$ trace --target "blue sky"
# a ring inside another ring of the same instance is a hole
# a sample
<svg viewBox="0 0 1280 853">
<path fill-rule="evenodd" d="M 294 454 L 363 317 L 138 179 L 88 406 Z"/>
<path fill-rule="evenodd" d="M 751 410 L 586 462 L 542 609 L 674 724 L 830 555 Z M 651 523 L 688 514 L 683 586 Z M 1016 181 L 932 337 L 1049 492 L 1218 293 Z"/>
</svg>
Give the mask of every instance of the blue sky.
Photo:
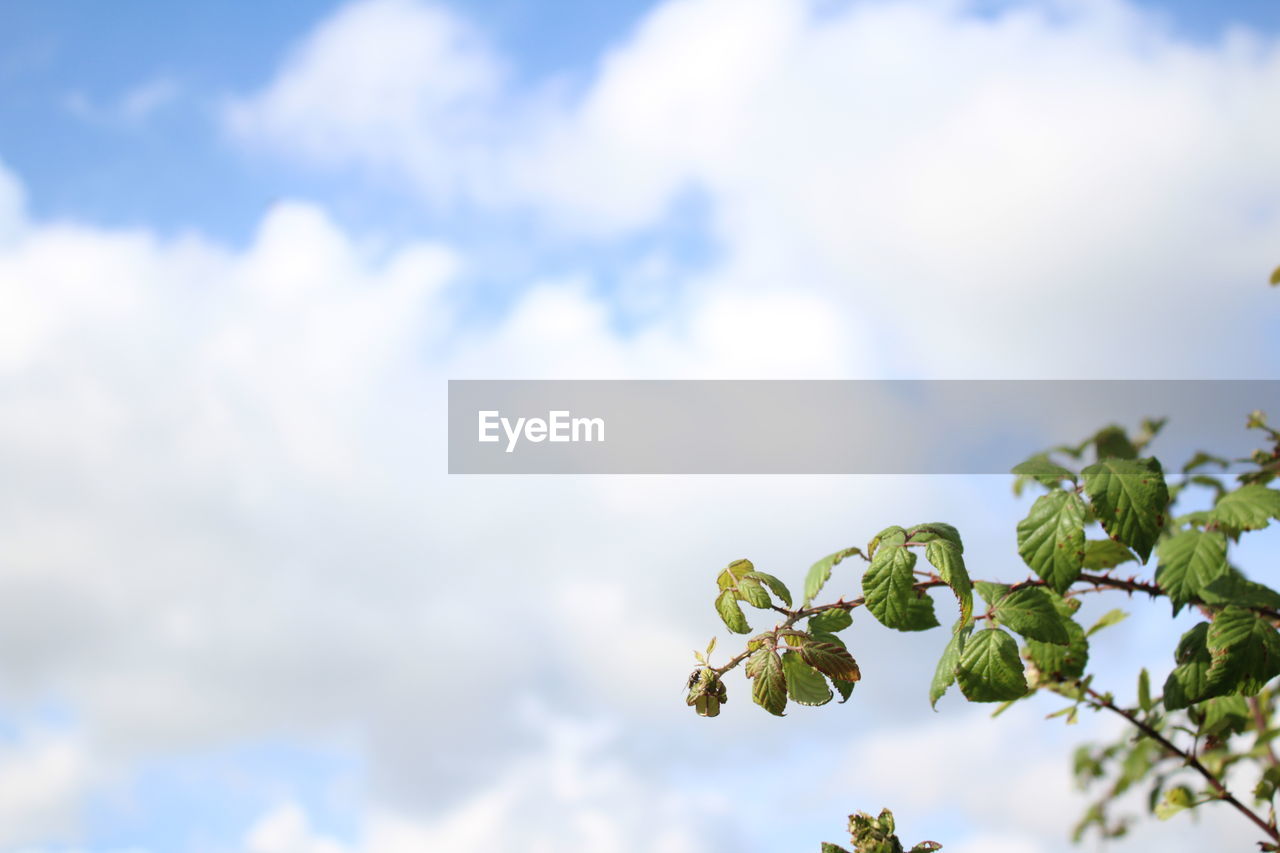
<svg viewBox="0 0 1280 853">
<path fill-rule="evenodd" d="M 370 187 L 253 161 L 227 143 L 212 114 L 220 97 L 256 87 L 269 77 L 289 46 L 340 3 L 281 0 L 247 10 L 243 5 L 198 0 L 178 6 L 137 0 L 106 6 L 90 2 L 33 3 L 7 0 L 0 7 L 5 26 L 0 35 L 0 144 L 6 162 L 23 176 L 36 216 L 75 216 L 106 225 L 141 225 L 172 231 L 191 227 L 233 242 L 243 242 L 260 211 L 276 197 L 301 193 L 327 201 L 338 217 L 356 226 L 413 229 L 442 225 L 397 194 L 371 193 Z M 605 50 L 634 28 L 649 4 L 630 1 L 594 4 L 557 0 L 535 4 L 506 0 L 476 0 L 458 8 L 491 37 L 522 79 L 537 80 L 560 74 L 581 81 L 591 74 Z M 1217 3 L 1148 1 L 1141 4 L 1166 19 L 1180 35 L 1199 41 L 1214 41 L 1230 26 L 1246 26 L 1264 33 L 1280 31 L 1280 9 L 1265 0 L 1229 0 Z M 183 91 L 142 125 L 103 117 L 96 121 L 77 115 L 68 102 L 78 95 L 107 113 L 131 92 L 157 80 L 170 80 Z"/>
<path fill-rule="evenodd" d="M 1280 258 L 1280 8 L 1271 2 L 824 2 L 689 0 L 649 3 L 382 0 L 324 3 L 0 3 L 0 614 L 0 850 L 30 853 L 382 853 L 524 849 L 633 853 L 772 853 L 835 838 L 848 809 L 887 806 L 958 853 L 1058 853 L 1069 814 L 1065 750 L 1106 726 L 1043 729 L 1038 704 L 996 726 L 956 701 L 930 714 L 922 693 L 938 651 L 932 635 L 889 645 L 872 625 L 853 628 L 867 680 L 852 703 L 777 722 L 751 709 L 739 682 L 721 720 L 697 720 L 678 699 L 690 655 L 716 628 L 707 593 L 717 567 L 744 554 L 792 581 L 811 560 L 893 523 L 953 520 L 996 577 L 1021 576 L 1009 539 L 1022 508 L 1001 478 L 448 479 L 443 469 L 446 378 L 1276 378 L 1280 322 L 1264 277 Z M 1113 632 L 1122 670 L 1167 667 L 1167 639 L 1186 626 L 1139 609 Z M 1192 851 L 1220 822 L 1143 828 L 1135 846 Z M 1050 792 L 1006 814 L 983 798 L 1007 790 Z M 811 799 L 757 784 L 779 777 L 821 781 Z M 941 750 L 956 754 L 926 786 L 909 769 Z M 984 761 L 1021 737 L 1019 762 Z M 1260 565 L 1275 543 L 1241 554 Z"/>
</svg>

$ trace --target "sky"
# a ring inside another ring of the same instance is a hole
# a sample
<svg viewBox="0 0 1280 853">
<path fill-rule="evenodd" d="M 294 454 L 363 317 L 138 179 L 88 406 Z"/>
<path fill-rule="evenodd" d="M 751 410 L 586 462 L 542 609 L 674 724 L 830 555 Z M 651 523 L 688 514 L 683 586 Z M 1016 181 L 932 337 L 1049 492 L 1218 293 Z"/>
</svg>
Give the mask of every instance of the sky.
<svg viewBox="0 0 1280 853">
<path fill-rule="evenodd" d="M 721 718 L 699 719 L 680 700 L 692 656 L 719 627 L 711 606 L 715 572 L 743 555 L 794 584 L 812 560 L 893 525 L 943 519 L 961 528 L 976 574 L 1021 578 L 1011 532 L 1025 510 L 1003 477 L 450 478 L 445 472 L 445 381 L 460 378 L 1280 378 L 1280 314 L 1266 278 L 1280 258 L 1280 10 L 1271 2 L 880 0 L 668 0 L 662 3 L 515 2 L 29 3 L 0 0 L 0 850 L 28 853 L 467 853 L 505 849 L 607 853 L 781 853 L 837 840 L 849 811 L 893 807 L 906 836 L 942 840 L 950 853 L 1057 853 L 1082 801 L 1069 782 L 1069 748 L 1116 731 L 1103 719 L 1063 728 L 1039 699 L 996 720 L 950 696 L 931 713 L 924 693 L 943 640 L 856 624 L 849 636 L 866 678 L 849 704 L 768 717 L 735 678 Z M 1099 677 L 1168 671 L 1171 643 L 1190 620 L 1135 601 L 1132 618 L 1104 634 L 1114 657 Z M 1227 814 L 1139 828 L 1131 849 L 1200 850 L 1211 836 L 1252 844 Z M 1240 565 L 1274 565 L 1274 529 L 1240 552 Z"/>
</svg>

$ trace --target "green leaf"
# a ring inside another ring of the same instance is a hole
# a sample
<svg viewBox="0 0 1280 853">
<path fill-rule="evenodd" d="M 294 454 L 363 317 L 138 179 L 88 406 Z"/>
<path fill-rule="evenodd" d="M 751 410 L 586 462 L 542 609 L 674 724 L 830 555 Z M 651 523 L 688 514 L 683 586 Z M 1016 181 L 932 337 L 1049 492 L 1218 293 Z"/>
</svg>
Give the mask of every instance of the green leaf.
<svg viewBox="0 0 1280 853">
<path fill-rule="evenodd" d="M 1132 460 L 1137 457 L 1138 451 L 1129 438 L 1125 430 L 1119 426 L 1111 425 L 1097 432 L 1091 440 L 1095 447 L 1097 458 L 1101 460 L 1109 457 Z"/>
<path fill-rule="evenodd" d="M 1200 622 L 1185 633 L 1180 640 L 1175 653 L 1176 666 L 1165 681 L 1163 703 L 1167 710 L 1178 710 L 1213 697 L 1233 692 L 1239 683 L 1238 673 L 1232 670 L 1230 657 L 1226 655 L 1216 661 L 1206 643 L 1210 623 Z"/>
<path fill-rule="evenodd" d="M 952 590 L 960 606 L 962 624 L 969 622 L 972 618 L 973 604 L 972 584 L 962 556 L 962 547 L 949 540 L 939 539 L 929 543 L 926 549 L 926 558 L 938 571 L 940 577 Z"/>
<path fill-rule="evenodd" d="M 831 645 L 841 649 L 846 649 L 844 642 L 839 637 L 832 633 L 827 633 L 813 627 L 813 623 L 810 619 L 811 639 L 817 642 Z M 855 682 L 832 677 L 831 682 L 833 686 L 840 695 L 842 703 L 848 700 L 855 686 Z"/>
<path fill-rule="evenodd" d="M 1145 712 L 1150 712 L 1154 706 L 1150 691 L 1150 677 L 1146 668 L 1142 668 L 1139 675 L 1138 682 L 1138 699 L 1139 707 Z"/>
<path fill-rule="evenodd" d="M 846 849 L 835 844 L 827 842 L 822 842 L 821 844 L 820 853 L 850 853 Z"/>
<path fill-rule="evenodd" d="M 1011 469 L 1011 473 L 1020 476 L 1030 477 L 1047 486 L 1052 487 L 1062 480 L 1066 479 L 1075 482 L 1077 477 L 1073 472 L 1042 455 L 1037 455 L 1023 462 Z"/>
<path fill-rule="evenodd" d="M 790 592 L 784 583 L 776 577 L 770 574 L 756 571 L 745 575 L 746 578 L 760 582 L 769 588 L 777 598 L 783 602 L 789 608 L 792 604 L 792 598 Z"/>
<path fill-rule="evenodd" d="M 1235 606 L 1228 606 L 1217 614 L 1207 630 L 1206 645 L 1214 660 L 1208 675 L 1211 680 L 1219 673 L 1232 682 L 1233 688 L 1250 694 L 1258 692 L 1270 679 L 1280 674 L 1280 633 L 1269 623 L 1251 611 Z"/>
<path fill-rule="evenodd" d="M 1168 594 L 1175 615 L 1188 603 L 1199 598 L 1205 587 L 1228 571 L 1226 559 L 1226 540 L 1222 533 L 1188 530 L 1163 540 L 1157 550 L 1158 562 L 1155 578 L 1157 585 Z"/>
<path fill-rule="evenodd" d="M 737 585 L 740 598 L 747 601 L 751 605 L 759 609 L 768 609 L 773 605 L 768 593 L 760 583 L 752 578 L 751 573 L 738 580 Z"/>
<path fill-rule="evenodd" d="M 1214 465 L 1224 470 L 1228 467 L 1230 463 L 1228 459 L 1201 451 L 1197 451 L 1193 456 L 1182 468 L 1182 473 L 1189 474 L 1199 468 L 1209 465 Z"/>
<path fill-rule="evenodd" d="M 997 628 L 988 628 L 976 632 L 966 641 L 956 672 L 956 679 L 962 692 L 970 702 L 997 702 L 1014 700 L 1026 694 L 1028 689 L 1022 662 L 1018 654 L 1017 644 L 1009 634 Z"/>
<path fill-rule="evenodd" d="M 1280 788 L 1280 766 L 1273 765 L 1267 768 L 1264 772 L 1253 792 L 1256 799 L 1261 802 L 1271 801 L 1276 795 L 1277 789 Z"/>
<path fill-rule="evenodd" d="M 859 548 L 848 548 L 830 554 L 814 563 L 810 568 L 807 574 L 804 587 L 804 604 L 806 605 L 814 599 L 829 580 L 832 574 L 833 568 L 849 556 L 862 553 Z"/>
<path fill-rule="evenodd" d="M 1262 584 L 1248 580 L 1237 570 L 1229 566 L 1226 571 L 1204 586 L 1200 593 L 1201 600 L 1210 605 L 1224 605 L 1233 604 L 1248 608 L 1258 608 L 1272 610 L 1280 610 L 1280 593 Z"/>
<path fill-rule="evenodd" d="M 866 606 L 875 618 L 887 627 L 904 631 L 924 630 L 938 625 L 933 613 L 932 598 L 917 597 L 913 572 L 917 556 L 903 545 L 887 545 L 877 549 L 862 583 Z"/>
<path fill-rule="evenodd" d="M 750 632 L 750 628 L 744 614 L 737 602 L 735 594 L 732 590 L 724 590 L 717 598 L 715 602 L 716 609 L 727 628 L 736 633 L 745 634 Z"/>
<path fill-rule="evenodd" d="M 1199 733 L 1203 736 L 1222 737 L 1231 734 L 1239 734 L 1251 725 L 1251 718 L 1248 706 L 1243 696 L 1233 695 L 1212 698 L 1200 704 L 1197 709 L 1204 715 L 1199 727 Z"/>
<path fill-rule="evenodd" d="M 1192 791 L 1186 785 L 1179 785 L 1166 791 L 1163 798 L 1155 810 L 1156 816 L 1161 820 L 1166 820 L 1184 810 L 1190 808 L 1194 805 L 1194 797 Z"/>
<path fill-rule="evenodd" d="M 748 662 L 747 675 L 753 679 L 752 694 L 754 701 L 770 713 L 779 716 L 783 715 L 787 700 L 787 687 L 780 656 L 774 648 L 764 647 L 752 654 Z"/>
<path fill-rule="evenodd" d="M 1009 585 L 985 581 L 976 581 L 975 588 L 986 603 L 990 609 L 992 607 L 1007 594 L 1010 588 Z"/>
<path fill-rule="evenodd" d="M 686 700 L 688 705 L 694 706 L 696 711 L 700 716 L 711 717 L 718 716 L 721 705 L 727 701 L 727 693 L 725 685 L 712 670 L 705 668 L 694 671 L 689 680 L 689 692 Z"/>
<path fill-rule="evenodd" d="M 1076 680 L 1083 676 L 1089 657 L 1089 649 L 1086 632 L 1073 618 L 1073 603 L 1059 596 L 1049 595 L 1068 636 L 1068 644 L 1062 645 L 1028 638 L 1026 646 L 1028 655 L 1040 675 L 1040 681 L 1055 682 Z"/>
<path fill-rule="evenodd" d="M 1118 609 L 1113 609 L 1108 611 L 1096 621 L 1094 625 L 1088 629 L 1085 636 L 1090 636 L 1108 627 L 1118 624 L 1128 618 L 1129 614 L 1125 611 Z"/>
<path fill-rule="evenodd" d="M 1280 285 L 1280 267 L 1277 267 L 1271 275 L 1270 280 L 1270 284 L 1274 286 L 1276 285 Z"/>
<path fill-rule="evenodd" d="M 1042 588 L 1026 586 L 1015 589 L 998 601 L 994 609 L 994 617 L 1001 623 L 1027 638 L 1058 645 L 1068 645 L 1070 639 L 1065 622 L 1055 606 L 1052 596 Z"/>
<path fill-rule="evenodd" d="M 799 704 L 811 706 L 821 706 L 833 699 L 833 694 L 822 674 L 802 660 L 799 654 L 793 651 L 786 651 L 781 655 L 783 671 L 789 697 Z"/>
<path fill-rule="evenodd" d="M 925 544 L 939 541 L 948 542 L 955 546 L 959 551 L 963 553 L 963 544 L 958 530 L 950 524 L 935 522 L 914 526 L 907 531 L 907 540 L 917 543 Z"/>
<path fill-rule="evenodd" d="M 1018 552 L 1026 563 L 1055 592 L 1062 593 L 1073 584 L 1080 574 L 1084 557 L 1084 524 L 1085 506 L 1083 501 L 1075 492 L 1053 491 L 1038 498 L 1033 504 L 1027 517 L 1017 524 Z"/>
<path fill-rule="evenodd" d="M 1215 522 L 1221 526 L 1235 530 L 1255 530 L 1265 528 L 1271 519 L 1280 519 L 1280 491 L 1258 484 L 1249 484 L 1225 495 L 1218 501 L 1209 514 L 1209 522 Z"/>
<path fill-rule="evenodd" d="M 738 580 L 755 570 L 750 560 L 744 559 L 732 561 L 727 568 L 721 571 L 717 579 L 718 586 L 722 590 L 735 588 Z"/>
<path fill-rule="evenodd" d="M 1108 535 L 1133 549 L 1143 563 L 1147 561 L 1164 522 L 1164 513 L 1168 503 L 1168 492 L 1159 462 L 1154 459 L 1127 459 L 1111 457 L 1105 458 L 1083 470 L 1084 486 L 1100 522 Z"/>
<path fill-rule="evenodd" d="M 803 642 L 800 648 L 800 653 L 805 662 L 831 678 L 851 682 L 860 680 L 860 670 L 855 660 L 843 646 L 814 639 Z"/>
<path fill-rule="evenodd" d="M 933 599 L 926 594 L 920 593 L 910 599 L 908 603 L 906 620 L 898 630 L 907 631 L 922 631 L 934 628 L 940 625 L 935 612 Z"/>
<path fill-rule="evenodd" d="M 1124 546 L 1117 542 L 1108 540 L 1092 540 L 1086 541 L 1083 568 L 1090 570 L 1099 570 L 1110 569 L 1129 561 L 1136 561 L 1136 557 Z"/>
<path fill-rule="evenodd" d="M 808 618 L 808 625 L 811 630 L 835 633 L 843 630 L 849 627 L 853 620 L 849 611 L 839 608 L 833 608 L 819 612 Z"/>
<path fill-rule="evenodd" d="M 938 662 L 930 687 L 929 694 L 931 707 L 936 707 L 937 702 L 955 680 L 957 667 L 964 649 L 965 641 L 972 632 L 972 625 L 959 620 Z"/>
</svg>

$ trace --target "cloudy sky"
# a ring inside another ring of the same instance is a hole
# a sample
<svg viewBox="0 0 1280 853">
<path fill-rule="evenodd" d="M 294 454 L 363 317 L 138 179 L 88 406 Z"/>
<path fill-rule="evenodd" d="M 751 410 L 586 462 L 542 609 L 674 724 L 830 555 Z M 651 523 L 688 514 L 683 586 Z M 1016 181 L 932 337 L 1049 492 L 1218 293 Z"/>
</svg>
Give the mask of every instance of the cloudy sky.
<svg viewBox="0 0 1280 853">
<path fill-rule="evenodd" d="M 0 849 L 30 853 L 491 853 L 787 853 L 837 839 L 848 811 L 893 806 L 909 840 L 936 837 L 955 853 L 1054 853 L 1081 804 L 1068 779 L 1069 745 L 1115 731 L 1092 718 L 1071 730 L 1040 719 L 1053 706 L 1031 702 L 996 721 L 951 697 L 930 713 L 924 691 L 945 637 L 894 635 L 865 623 L 850 632 L 866 678 L 851 703 L 772 718 L 752 706 L 737 675 L 720 719 L 697 719 L 681 701 L 691 656 L 719 627 L 710 605 L 717 568 L 742 555 L 793 582 L 813 559 L 894 524 L 947 519 L 963 529 L 975 574 L 1021 577 L 1011 538 L 1022 508 L 1003 478 L 449 478 L 444 471 L 447 378 L 1280 378 L 1280 311 L 1264 279 L 1280 258 L 1280 9 L 1268 0 L 1197 3 L 1190 0 L 669 0 L 659 3 L 378 0 L 252 4 L 0 0 Z M 1181 623 L 1138 601 L 1133 618 L 1108 632 L 1120 696 L 1137 664 L 1163 675 Z M 1130 849 L 1200 850 L 1211 832 L 1251 842 L 1229 815 L 1141 829 Z"/>
</svg>

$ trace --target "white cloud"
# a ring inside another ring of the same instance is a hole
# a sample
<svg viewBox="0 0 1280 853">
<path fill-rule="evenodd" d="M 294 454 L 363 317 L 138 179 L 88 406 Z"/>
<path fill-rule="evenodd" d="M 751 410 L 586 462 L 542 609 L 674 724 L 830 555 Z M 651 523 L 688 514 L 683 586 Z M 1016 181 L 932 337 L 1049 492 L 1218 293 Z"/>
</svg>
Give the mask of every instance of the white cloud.
<svg viewBox="0 0 1280 853">
<path fill-rule="evenodd" d="M 362 0 L 339 10 L 295 49 L 272 86 L 250 98 L 228 101 L 224 113 L 228 129 L 239 139 L 332 163 L 358 162 L 379 168 L 405 169 L 425 189 L 448 196 L 455 192 L 459 159 L 476 160 L 475 142 L 491 132 L 500 117 L 493 114 L 504 73 L 480 37 L 458 18 L 439 7 L 408 0 Z M 483 169 L 482 161 L 467 168 Z"/>
<path fill-rule="evenodd" d="M 181 94 L 181 86 L 172 78 L 162 77 L 142 83 L 126 92 L 120 99 L 119 110 L 122 117 L 130 121 L 137 122 L 144 121 L 158 110 L 171 103 Z"/>
<path fill-rule="evenodd" d="M 765 715 L 752 715 L 742 684 L 732 684 L 735 711 L 710 728 L 682 705 L 680 687 L 692 656 L 716 628 L 705 587 L 715 566 L 745 552 L 792 580 L 806 559 L 913 514 L 986 517 L 964 482 L 945 483 L 923 497 L 910 482 L 791 479 L 450 480 L 441 465 L 444 377 L 520 366 L 530 376 L 603 369 L 652 376 L 684 364 L 728 374 L 751 365 L 763 375 L 814 374 L 842 358 L 838 319 L 815 298 L 724 294 L 722 303 L 629 339 L 610 331 L 605 304 L 571 285 L 534 291 L 497 327 L 468 329 L 453 322 L 451 282 L 462 261 L 448 248 L 426 242 L 374 253 L 309 204 L 281 203 L 267 215 L 248 246 L 237 252 L 201 239 L 28 222 L 0 257 L 0 316 L 6 324 L 0 384 L 7 415 L 0 425 L 0 534 L 6 595 L 0 598 L 1 695 L 14 714 L 31 714 L 51 694 L 74 709 L 87 782 L 50 794 L 74 834 L 78 809 L 90 792 L 128 790 L 130 775 L 151 758 L 277 737 L 350 751 L 362 758 L 367 800 L 360 842 L 382 853 L 397 839 L 424 837 L 486 850 L 534 826 L 547 849 L 704 850 L 705 822 L 729 821 L 686 765 L 685 748 L 707 760 L 729 799 L 751 790 L 753 775 L 727 770 L 716 746 L 774 731 Z M 330 844 L 274 788 L 262 793 L 282 809 L 265 815 L 249 839 L 264 850 Z M 598 742 L 553 725 L 550 747 L 512 711 L 525 697 L 559 712 L 605 720 L 618 736 Z M 883 672 L 882 697 L 919 696 L 918 674 L 869 647 L 861 657 L 868 672 Z M 648 831 L 653 811 L 670 816 L 668 837 Z M 735 332 L 758 338 L 748 359 Z M 792 727 L 787 742 L 807 743 L 808 731 Z"/>
<path fill-rule="evenodd" d="M 1261 320 L 1268 306 L 1263 280 L 1280 234 L 1280 213 L 1270 201 L 1280 189 L 1280 171 L 1270 153 L 1280 145 L 1280 120 L 1267 107 L 1280 93 L 1280 51 L 1273 40 L 1236 31 L 1216 45 L 1194 46 L 1119 0 L 1072 4 L 1027 2 L 976 15 L 975 4 L 926 0 L 853 4 L 823 11 L 777 0 L 745 4 L 713 0 L 674 0 L 656 7 L 629 38 L 610 49 L 578 95 L 562 95 L 553 86 L 499 86 L 499 75 L 467 69 L 500 66 L 489 51 L 443 52 L 440 35 L 466 26 L 437 7 L 400 1 L 356 4 L 319 27 L 267 88 L 229 113 L 242 134 L 322 162 L 364 163 L 410 177 L 430 200 L 463 191 L 481 205 L 528 206 L 575 228 L 618 233 L 656 220 L 677 195 L 691 186 L 706 194 L 723 260 L 709 278 L 719 289 L 818 292 L 839 301 L 847 334 L 881 354 L 873 370 L 910 375 L 1058 377 L 1255 376 L 1264 360 Z M 325 69 L 352 65 L 418 93 L 380 99 L 372 117 L 343 107 L 347 97 Z M 1217 344 L 1213 358 L 1175 347 L 1154 359 L 1133 337 L 1160 333 L 1193 336 L 1230 325 L 1242 331 Z M 416 99 L 435 103 L 436 78 L 483 79 L 484 85 L 450 87 L 449 110 L 488 115 L 493 121 L 441 122 Z M 400 69 L 395 50 L 382 50 L 375 30 L 431 59 L 433 72 Z M 1126 315 L 1144 317 L 1145 329 L 1121 328 Z"/>
<path fill-rule="evenodd" d="M 245 843 L 246 853 L 343 853 L 347 849 L 336 841 L 314 835 L 305 812 L 295 803 L 286 803 L 276 808 L 258 820 L 249 830 Z"/>
<path fill-rule="evenodd" d="M 339 10 L 292 53 L 267 88 L 227 105 L 228 129 L 247 142 L 330 165 L 353 164 L 410 182 L 430 200 L 531 207 L 564 226 L 614 234 L 651 222 L 684 187 L 706 192 L 721 259 L 631 333 L 617 332 L 614 302 L 574 275 L 530 283 L 490 327 L 459 322 L 461 256 L 431 241 L 375 252 L 312 205 L 285 201 L 269 211 L 247 248 L 25 219 L 21 189 L 0 170 L 0 450 L 1 696 L 21 714 L 55 694 L 83 721 L 72 763 L 18 763 L 50 781 L 40 809 L 72 827 L 88 783 L 125 776 L 149 756 L 275 737 L 340 744 L 368 762 L 368 805 L 355 849 L 706 851 L 709 825 L 773 823 L 760 783 L 791 764 L 802 779 L 831 767 L 821 737 L 883 720 L 919 721 L 937 637 L 880 639 L 855 627 L 866 679 L 852 705 L 778 722 L 754 712 L 736 680 L 725 716 L 708 726 L 680 704 L 679 679 L 716 624 L 706 596 L 714 567 L 745 553 L 792 581 L 808 559 L 899 522 L 944 516 L 972 531 L 971 550 L 1008 557 L 1009 512 L 981 485 L 883 480 L 461 480 L 442 474 L 445 377 L 830 377 L 910 372 L 932 375 L 1154 375 L 1178 371 L 1252 375 L 1275 235 L 1277 51 L 1250 38 L 1192 49 L 1109 1 L 1050 12 L 1035 3 L 979 20 L 954 3 L 856 4 L 817 18 L 791 3 L 682 0 L 659 6 L 574 97 L 510 82 L 501 57 L 453 13 L 409 0 L 367 0 Z M 869 794 L 906 814 L 937 808 L 954 788 L 974 818 L 969 843 L 1039 851 L 1065 820 L 1031 793 L 1065 794 L 1061 743 L 1012 771 L 970 772 L 1006 739 L 968 719 L 865 737 L 854 752 L 889 770 Z M 325 835 L 291 799 L 278 797 L 244 839 L 254 853 L 338 853 L 353 845 Z M 1211 349 L 1160 350 L 1143 335 L 1115 334 L 1098 304 L 1129 306 L 1155 294 L 1144 315 L 1153 335 L 1229 327 Z M 530 733 L 512 709 L 523 697 L 617 726 L 618 738 L 594 741 L 575 723 Z M 939 750 L 962 759 L 923 782 L 897 748 L 919 734 L 921 762 Z M 1013 779 L 1019 817 L 983 805 Z M 703 798 L 699 758 L 733 806 Z M 728 836 L 726 847 L 767 850 L 768 838 Z M 1077 285 L 1089 296 L 1085 308 L 1058 304 Z M 824 811 L 822 837 L 836 837 L 841 815 Z"/>
<path fill-rule="evenodd" d="M 0 739 L 0 845 L 13 846 L 25 843 L 69 840 L 78 801 L 90 788 L 95 771 L 91 758 L 77 738 L 64 732 L 45 728 L 27 728 L 18 732 L 15 737 Z"/>
<path fill-rule="evenodd" d="M 529 376 L 606 368 L 627 375 L 655 375 L 685 363 L 728 374 L 754 362 L 768 375 L 818 372 L 840 356 L 835 323 L 813 299 L 723 297 L 744 307 L 736 329 L 759 332 L 756 362 L 745 360 L 719 309 L 697 311 L 691 324 L 659 324 L 631 342 L 611 331 L 606 304 L 573 286 L 533 291 L 495 328 L 466 328 L 454 322 L 452 283 L 462 261 L 450 248 L 425 242 L 379 252 L 345 234 L 314 206 L 284 201 L 267 214 L 247 248 L 234 251 L 195 236 L 163 241 L 151 233 L 21 221 L 0 256 L 0 468 L 0 537 L 4 542 L 0 694 L 15 714 L 32 714 L 49 695 L 75 709 L 80 741 L 97 785 L 122 786 L 148 758 L 275 736 L 335 745 L 367 758 L 370 802 L 451 833 L 447 805 L 479 802 L 513 761 L 533 775 L 543 758 L 527 757 L 529 734 L 503 711 L 514 695 L 531 695 L 555 708 L 576 704 L 628 727 L 651 711 L 685 720 L 678 689 L 694 647 L 711 631 L 697 586 L 688 583 L 689 548 L 701 548 L 703 569 L 725 559 L 713 523 L 687 530 L 690 515 L 733 511 L 764 532 L 776 501 L 821 494 L 825 523 L 842 528 L 850 490 L 827 483 L 758 483 L 753 495 L 731 483 L 507 481 L 449 480 L 442 471 L 444 378 L 520 367 Z M 602 690 L 599 671 L 613 654 L 632 667 L 614 686 Z M 87 787 L 62 789 L 68 833 Z M 261 838 L 290 838 L 284 814 Z M 640 778 L 656 766 L 651 755 L 625 772 Z M 590 835 L 594 812 L 584 806 L 578 831 Z M 637 595 L 650 585 L 669 587 L 667 596 Z"/>
<path fill-rule="evenodd" d="M 139 127 L 160 111 L 177 101 L 183 92 L 182 84 L 170 77 L 162 76 L 144 81 L 125 91 L 113 100 L 98 101 L 78 89 L 70 92 L 63 98 L 63 106 L 74 117 L 89 123 L 122 127 Z"/>
<path fill-rule="evenodd" d="M 667 790 L 610 757 L 605 749 L 611 736 L 597 728 L 573 722 L 543 720 L 548 739 L 543 752 L 509 762 L 488 785 L 440 819 L 425 819 L 376 810 L 369 816 L 358 840 L 346 845 L 312 830 L 305 813 L 296 804 L 285 804 L 264 815 L 248 833 L 247 853 L 413 853 L 424 850 L 476 853 L 512 848 L 538 853 L 585 850 L 601 853 L 688 853 L 726 849 L 710 833 L 706 813 L 723 814 L 729 805 L 720 798 Z"/>
</svg>

